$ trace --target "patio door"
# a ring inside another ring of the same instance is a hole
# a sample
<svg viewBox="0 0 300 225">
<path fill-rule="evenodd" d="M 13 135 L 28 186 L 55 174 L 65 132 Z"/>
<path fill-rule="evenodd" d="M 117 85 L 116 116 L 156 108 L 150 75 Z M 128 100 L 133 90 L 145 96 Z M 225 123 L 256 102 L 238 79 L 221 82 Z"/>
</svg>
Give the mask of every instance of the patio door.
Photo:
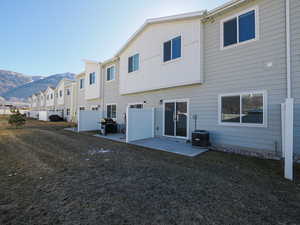
<svg viewBox="0 0 300 225">
<path fill-rule="evenodd" d="M 164 135 L 167 136 L 182 138 L 187 138 L 188 136 L 188 101 L 184 100 L 178 100 L 174 101 L 168 101 L 164 102 Z"/>
</svg>

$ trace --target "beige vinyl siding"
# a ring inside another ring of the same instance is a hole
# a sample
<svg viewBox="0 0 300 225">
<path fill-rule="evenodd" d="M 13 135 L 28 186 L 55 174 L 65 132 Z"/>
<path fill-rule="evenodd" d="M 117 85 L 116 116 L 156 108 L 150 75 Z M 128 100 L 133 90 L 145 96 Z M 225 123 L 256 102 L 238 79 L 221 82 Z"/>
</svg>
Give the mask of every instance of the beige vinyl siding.
<svg viewBox="0 0 300 225">
<path fill-rule="evenodd" d="M 80 79 L 85 79 L 85 75 L 81 75 L 83 76 L 78 76 L 76 79 L 77 86 L 76 84 L 77 91 L 76 89 L 77 93 L 77 105 L 78 109 L 80 107 L 85 107 L 86 103 L 85 97 L 85 93 L 86 83 L 84 84 L 84 88 L 80 89 Z"/>
<path fill-rule="evenodd" d="M 294 138 L 295 152 L 300 155 L 300 1 L 296 0 L 291 0 L 291 56 L 292 64 L 291 62 L 292 70 L 292 94 L 294 99 L 295 99 L 294 122 L 294 131 L 295 135 Z"/>
<path fill-rule="evenodd" d="M 285 32 L 285 20 L 284 1 L 260 0 L 250 3 L 216 18 L 213 23 L 209 22 L 204 25 L 204 65 L 205 82 L 200 89 L 194 105 L 199 117 L 198 128 L 210 130 L 213 144 L 231 146 L 240 146 L 271 151 L 275 151 L 276 144 L 280 149 L 281 141 L 281 125 L 280 104 L 284 101 L 286 94 L 285 51 Z M 218 94 L 234 93 L 252 91 L 260 91 L 263 90 L 267 91 L 268 109 L 268 128 L 234 127 L 218 125 Z M 259 40 L 232 48 L 220 50 L 220 20 L 256 5 L 259 7 Z M 272 61 L 273 66 L 269 68 L 266 65 Z"/>
</svg>

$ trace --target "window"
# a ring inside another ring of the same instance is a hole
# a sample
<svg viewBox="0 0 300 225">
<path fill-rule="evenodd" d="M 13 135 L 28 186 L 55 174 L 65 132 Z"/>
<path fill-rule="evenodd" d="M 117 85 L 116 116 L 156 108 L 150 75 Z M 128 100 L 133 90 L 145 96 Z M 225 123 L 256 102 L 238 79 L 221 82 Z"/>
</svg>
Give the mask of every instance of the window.
<svg viewBox="0 0 300 225">
<path fill-rule="evenodd" d="M 52 93 L 50 98 L 53 99 L 53 95 Z"/>
<path fill-rule="evenodd" d="M 84 87 L 84 79 L 80 79 L 80 89 L 83 89 Z"/>
<path fill-rule="evenodd" d="M 115 80 L 115 66 L 110 66 L 112 67 L 107 68 L 107 74 L 106 72 L 107 77 L 106 80 L 109 81 Z"/>
<path fill-rule="evenodd" d="M 139 70 L 139 54 L 136 54 L 128 58 L 128 73 L 129 73 Z"/>
<path fill-rule="evenodd" d="M 256 33 L 257 27 L 256 28 L 257 24 L 256 22 L 257 18 L 257 9 L 253 9 L 245 13 L 240 14 L 234 17 L 227 20 L 222 21 L 223 44 L 223 47 L 225 47 L 242 43 L 247 41 L 256 39 L 257 35 Z"/>
<path fill-rule="evenodd" d="M 98 107 L 91 107 L 91 110 L 94 111 L 98 111 Z"/>
<path fill-rule="evenodd" d="M 47 95 L 47 100 L 49 100 L 49 95 Z"/>
<path fill-rule="evenodd" d="M 163 57 L 164 62 L 168 62 L 168 61 L 176 59 L 181 57 L 181 36 L 179 36 L 175 38 L 164 43 L 163 48 Z"/>
<path fill-rule="evenodd" d="M 89 81 L 90 85 L 94 84 L 95 82 L 95 77 L 96 79 L 95 75 L 96 76 L 95 72 L 91 73 L 89 75 Z"/>
<path fill-rule="evenodd" d="M 79 107 L 79 110 L 83 111 L 84 109 L 85 111 L 85 107 Z"/>
<path fill-rule="evenodd" d="M 62 97 L 62 90 L 59 91 L 59 96 Z"/>
<path fill-rule="evenodd" d="M 130 103 L 129 108 L 142 109 L 143 109 L 143 104 L 138 104 L 140 103 L 136 104 L 131 104 Z"/>
<path fill-rule="evenodd" d="M 70 93 L 70 89 L 67 89 L 67 95 L 69 96 L 71 92 Z"/>
<path fill-rule="evenodd" d="M 219 103 L 220 118 L 219 121 L 222 124 L 243 125 L 253 125 L 264 126 L 266 123 L 266 106 L 265 102 L 266 96 L 265 92 L 253 92 L 251 93 L 233 94 L 220 96 Z"/>
<path fill-rule="evenodd" d="M 116 119 L 116 104 L 109 104 L 111 105 L 107 105 L 107 118 Z"/>
<path fill-rule="evenodd" d="M 70 114 L 70 109 L 68 107 L 66 112 L 67 116 L 71 115 Z"/>
</svg>

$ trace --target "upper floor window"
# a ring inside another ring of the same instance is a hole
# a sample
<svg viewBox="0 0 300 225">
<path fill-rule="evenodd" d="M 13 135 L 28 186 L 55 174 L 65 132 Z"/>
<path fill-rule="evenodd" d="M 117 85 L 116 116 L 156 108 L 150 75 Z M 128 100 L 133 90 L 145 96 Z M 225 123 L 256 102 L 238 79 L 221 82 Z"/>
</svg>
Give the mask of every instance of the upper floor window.
<svg viewBox="0 0 300 225">
<path fill-rule="evenodd" d="M 70 89 L 67 89 L 67 94 L 69 97 L 70 93 Z"/>
<path fill-rule="evenodd" d="M 250 92 L 248 93 L 235 94 L 221 95 L 219 98 L 219 110 L 220 116 L 219 123 L 224 125 L 228 124 L 233 125 L 241 125 L 264 126 L 266 123 L 266 92 Z"/>
<path fill-rule="evenodd" d="M 83 89 L 84 87 L 84 79 L 80 79 L 80 89 Z"/>
<path fill-rule="evenodd" d="M 106 77 L 107 75 L 106 80 L 109 81 L 115 80 L 115 66 L 110 66 L 112 67 L 108 67 L 106 73 Z"/>
<path fill-rule="evenodd" d="M 258 10 L 256 9 L 252 9 L 252 10 L 245 12 L 247 13 L 242 13 L 230 18 L 231 19 L 226 19 L 222 21 L 223 47 L 222 45 L 223 48 L 228 46 L 235 45 L 241 43 L 243 43 L 247 41 L 254 40 L 257 38 L 257 18 Z"/>
<path fill-rule="evenodd" d="M 63 96 L 62 91 L 61 89 L 59 92 L 59 96 L 62 97 Z"/>
<path fill-rule="evenodd" d="M 128 73 L 129 73 L 139 70 L 139 54 L 136 54 L 128 58 Z"/>
<path fill-rule="evenodd" d="M 179 37 L 173 38 L 173 39 L 166 42 L 164 42 L 163 49 L 163 60 L 164 62 L 168 62 L 168 61 L 176 59 L 181 57 L 181 36 L 177 36 Z"/>
<path fill-rule="evenodd" d="M 89 84 L 91 85 L 95 83 L 96 76 L 95 72 L 91 73 L 89 75 Z"/>
<path fill-rule="evenodd" d="M 47 95 L 47 100 L 49 100 L 49 95 Z"/>
<path fill-rule="evenodd" d="M 51 92 L 51 97 L 49 98 L 53 99 L 53 94 Z"/>
</svg>

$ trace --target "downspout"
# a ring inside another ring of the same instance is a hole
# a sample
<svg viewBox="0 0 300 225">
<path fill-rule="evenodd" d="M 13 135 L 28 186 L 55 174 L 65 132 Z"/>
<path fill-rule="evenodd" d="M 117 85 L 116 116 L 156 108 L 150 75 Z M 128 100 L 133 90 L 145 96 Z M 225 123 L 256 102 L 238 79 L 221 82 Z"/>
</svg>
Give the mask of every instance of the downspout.
<svg viewBox="0 0 300 225">
<path fill-rule="evenodd" d="M 290 0 L 286 0 L 286 55 L 287 77 L 287 97 L 288 99 L 292 98 L 291 81 L 291 45 L 290 28 Z"/>
<path fill-rule="evenodd" d="M 99 69 L 101 81 L 101 96 L 102 104 L 101 108 L 102 114 L 102 118 L 106 117 L 104 115 L 104 84 L 105 80 L 104 79 L 104 75 L 102 69 L 102 65 L 100 61 L 98 65 L 99 67 Z"/>
</svg>

